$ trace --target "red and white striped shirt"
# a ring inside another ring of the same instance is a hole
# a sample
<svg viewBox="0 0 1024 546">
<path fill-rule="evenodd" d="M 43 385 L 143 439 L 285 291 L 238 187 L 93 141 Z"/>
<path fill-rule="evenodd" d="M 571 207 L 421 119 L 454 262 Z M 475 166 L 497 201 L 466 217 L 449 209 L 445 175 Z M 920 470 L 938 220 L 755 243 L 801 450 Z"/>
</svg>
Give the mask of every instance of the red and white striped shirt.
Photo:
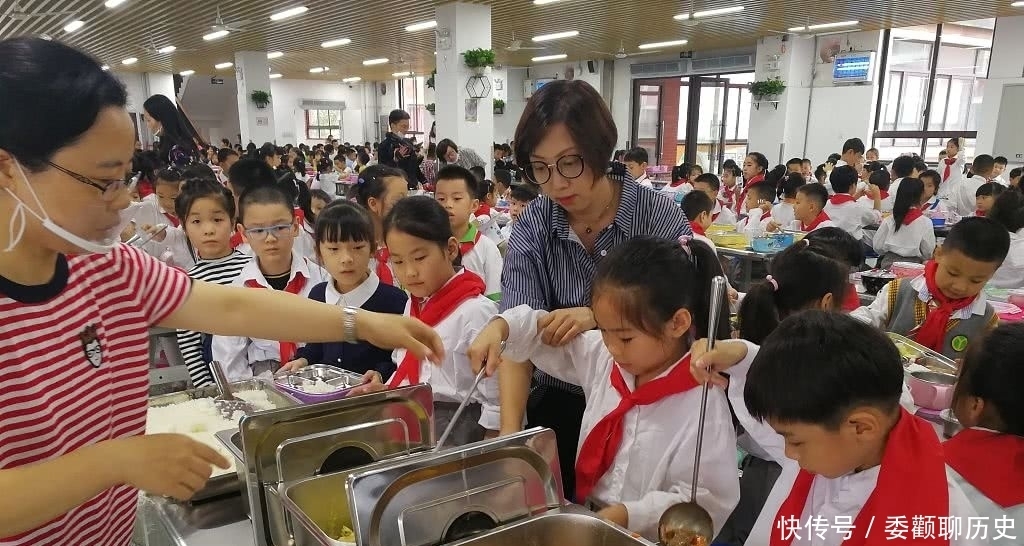
<svg viewBox="0 0 1024 546">
<path fill-rule="evenodd" d="M 167 266 L 136 248 L 122 245 L 107 254 L 60 257 L 54 279 L 42 286 L 22 286 L 0 277 L 0 378 L 0 469 L 7 469 L 57 458 L 82 447 L 108 440 L 142 435 L 145 431 L 148 388 L 148 326 L 157 324 L 181 306 L 189 293 L 190 281 L 185 272 Z M 105 491 L 45 525 L 13 537 L 0 538 L 0 545 L 28 545 L 87 544 L 97 546 L 124 546 L 129 543 L 134 524 L 137 490 L 122 484 Z"/>
</svg>

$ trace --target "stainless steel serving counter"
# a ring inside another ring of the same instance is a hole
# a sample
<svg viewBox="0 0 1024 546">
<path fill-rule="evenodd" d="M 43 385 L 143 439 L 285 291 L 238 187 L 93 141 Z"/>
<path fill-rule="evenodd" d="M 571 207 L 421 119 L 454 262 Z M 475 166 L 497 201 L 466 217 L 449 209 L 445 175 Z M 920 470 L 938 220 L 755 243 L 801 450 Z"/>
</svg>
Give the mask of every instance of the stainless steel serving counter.
<svg viewBox="0 0 1024 546">
<path fill-rule="evenodd" d="M 196 505 L 175 502 L 169 499 L 141 496 L 132 544 L 138 546 L 255 546 L 255 541 L 250 520 L 246 517 L 242 498 L 240 494 L 212 500 Z"/>
</svg>

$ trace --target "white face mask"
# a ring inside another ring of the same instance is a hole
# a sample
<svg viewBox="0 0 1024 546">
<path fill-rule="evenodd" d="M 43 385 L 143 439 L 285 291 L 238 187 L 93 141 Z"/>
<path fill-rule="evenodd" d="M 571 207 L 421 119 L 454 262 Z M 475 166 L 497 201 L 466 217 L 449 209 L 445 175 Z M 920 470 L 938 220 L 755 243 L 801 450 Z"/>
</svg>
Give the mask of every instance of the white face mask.
<svg viewBox="0 0 1024 546">
<path fill-rule="evenodd" d="M 105 237 L 101 240 L 95 241 L 83 238 L 54 223 L 46 212 L 28 180 L 20 164 L 16 162 L 15 164 L 25 185 L 39 209 L 38 213 L 21 200 L 17 195 L 8 188 L 4 188 L 15 200 L 17 204 L 9 222 L 9 243 L 3 252 L 10 252 L 18 245 L 23 237 L 26 225 L 25 211 L 37 218 L 45 229 L 54 235 L 84 252 L 102 254 L 108 253 L 120 243 L 120 235 L 131 221 L 131 208 L 119 211 L 120 220 L 117 225 L 109 229 Z"/>
</svg>

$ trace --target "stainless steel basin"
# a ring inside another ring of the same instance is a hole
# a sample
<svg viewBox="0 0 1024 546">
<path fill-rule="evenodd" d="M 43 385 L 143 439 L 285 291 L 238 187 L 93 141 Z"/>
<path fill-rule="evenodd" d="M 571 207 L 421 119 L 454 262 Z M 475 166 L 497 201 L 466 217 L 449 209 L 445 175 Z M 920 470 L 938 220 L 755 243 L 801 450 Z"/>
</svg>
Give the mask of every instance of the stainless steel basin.
<svg viewBox="0 0 1024 546">
<path fill-rule="evenodd" d="M 652 543 L 640 538 L 635 538 L 627 532 L 593 515 L 563 512 L 537 516 L 518 523 L 508 525 L 489 533 L 454 543 L 450 546 L 562 546 L 570 544 L 593 546 L 626 546 L 651 545 Z"/>
</svg>

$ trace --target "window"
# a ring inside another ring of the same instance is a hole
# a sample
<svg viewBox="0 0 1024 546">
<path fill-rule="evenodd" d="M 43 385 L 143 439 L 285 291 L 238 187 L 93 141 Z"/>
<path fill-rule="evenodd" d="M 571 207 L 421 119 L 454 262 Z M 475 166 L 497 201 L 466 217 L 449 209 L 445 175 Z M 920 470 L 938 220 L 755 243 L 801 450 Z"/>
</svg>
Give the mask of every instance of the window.
<svg viewBox="0 0 1024 546">
<path fill-rule="evenodd" d="M 333 135 L 337 138 L 341 136 L 341 110 L 329 109 L 313 109 L 309 110 L 305 110 L 306 128 L 306 139 L 311 140 L 325 140 L 328 136 Z"/>
<path fill-rule="evenodd" d="M 418 136 L 429 132 L 433 118 L 426 109 L 425 98 L 425 83 L 426 79 L 423 75 L 398 79 L 398 87 L 400 94 L 400 107 L 410 114 L 410 131 L 406 134 L 420 142 L 427 140 Z"/>
</svg>

